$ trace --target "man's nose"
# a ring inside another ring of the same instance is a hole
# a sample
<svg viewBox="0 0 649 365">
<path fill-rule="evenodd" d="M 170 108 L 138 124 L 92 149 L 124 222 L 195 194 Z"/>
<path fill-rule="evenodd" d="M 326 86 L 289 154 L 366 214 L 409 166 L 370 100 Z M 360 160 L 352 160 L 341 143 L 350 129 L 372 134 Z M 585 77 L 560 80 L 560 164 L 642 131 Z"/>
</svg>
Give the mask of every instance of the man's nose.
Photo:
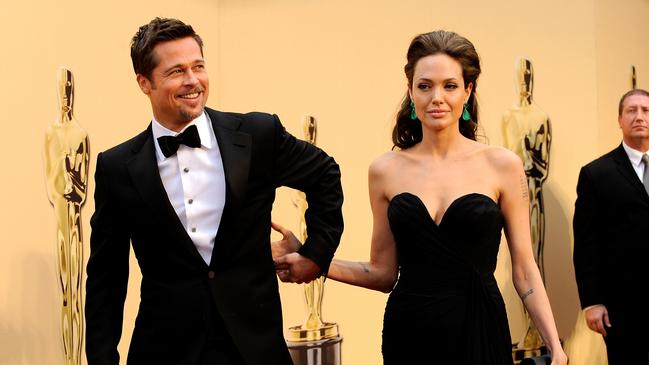
<svg viewBox="0 0 649 365">
<path fill-rule="evenodd" d="M 185 72 L 184 83 L 186 85 L 195 85 L 197 82 L 198 84 L 198 78 L 197 78 L 195 73 L 190 69 L 189 69 Z"/>
<path fill-rule="evenodd" d="M 647 110 L 642 110 L 638 111 L 636 118 L 637 119 L 645 121 L 649 121 L 649 111 Z"/>
</svg>

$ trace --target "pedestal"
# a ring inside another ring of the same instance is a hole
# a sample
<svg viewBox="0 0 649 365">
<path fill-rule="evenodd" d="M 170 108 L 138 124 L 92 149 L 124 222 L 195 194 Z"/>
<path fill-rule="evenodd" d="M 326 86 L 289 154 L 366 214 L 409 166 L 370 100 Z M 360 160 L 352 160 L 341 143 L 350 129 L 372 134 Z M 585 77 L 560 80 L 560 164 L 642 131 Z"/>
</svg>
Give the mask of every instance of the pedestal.
<svg viewBox="0 0 649 365">
<path fill-rule="evenodd" d="M 512 350 L 512 354 L 514 362 L 514 364 L 520 364 L 523 359 L 528 358 L 537 357 L 548 354 L 549 352 L 546 346 L 541 346 L 537 348 L 521 348 L 513 346 Z"/>
<path fill-rule="evenodd" d="M 295 342 L 287 341 L 289 352 L 295 365 L 341 365 L 341 349 L 342 337 L 338 335 L 334 337 L 316 341 L 309 341 Z"/>
</svg>

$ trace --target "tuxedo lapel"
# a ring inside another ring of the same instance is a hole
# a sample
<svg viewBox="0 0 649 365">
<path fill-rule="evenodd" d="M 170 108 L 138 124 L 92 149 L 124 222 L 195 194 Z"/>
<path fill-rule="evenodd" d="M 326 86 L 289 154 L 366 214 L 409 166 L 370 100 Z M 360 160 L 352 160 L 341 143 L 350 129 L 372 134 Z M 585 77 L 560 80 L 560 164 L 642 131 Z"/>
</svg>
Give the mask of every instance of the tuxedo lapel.
<svg viewBox="0 0 649 365">
<path fill-rule="evenodd" d="M 136 189 L 155 217 L 157 222 L 159 222 L 161 227 L 168 226 L 175 228 L 171 230 L 177 234 L 176 240 L 190 251 L 200 262 L 205 263 L 182 224 L 169 200 L 167 193 L 161 180 L 157 164 L 151 126 L 149 125 L 148 129 L 140 135 L 140 139 L 136 140 L 133 147 L 134 156 L 127 162 L 127 167 L 133 183 Z"/>
<path fill-rule="evenodd" d="M 646 192 L 643 184 L 638 177 L 624 149 L 621 144 L 615 151 L 613 158 L 616 164 L 616 168 L 625 179 L 637 190 L 640 195 L 646 199 L 649 199 L 649 197 Z"/>
<path fill-rule="evenodd" d="M 233 224 L 232 220 L 237 214 L 245 197 L 250 167 L 252 137 L 248 134 L 238 131 L 241 123 L 240 119 L 211 109 L 205 108 L 210 118 L 220 151 L 223 165 L 226 185 L 226 198 L 224 210 L 212 253 L 211 265 L 215 265 L 219 260 L 223 260 L 227 255 L 223 255 L 225 247 L 221 246 L 219 242 L 224 242 L 228 229 Z"/>
<path fill-rule="evenodd" d="M 212 124 L 218 144 L 223 164 L 226 184 L 226 209 L 237 209 L 244 198 L 250 165 L 251 149 L 251 135 L 238 131 L 241 121 L 233 116 L 227 116 L 222 113 L 206 108 Z"/>
</svg>

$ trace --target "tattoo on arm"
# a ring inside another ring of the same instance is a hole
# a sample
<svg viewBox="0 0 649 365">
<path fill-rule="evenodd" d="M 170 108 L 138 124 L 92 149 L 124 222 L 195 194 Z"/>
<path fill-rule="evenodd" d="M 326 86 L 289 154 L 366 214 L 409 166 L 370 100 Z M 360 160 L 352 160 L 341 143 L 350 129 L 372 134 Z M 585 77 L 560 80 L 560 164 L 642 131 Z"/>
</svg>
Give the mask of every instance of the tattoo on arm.
<svg viewBox="0 0 649 365">
<path fill-rule="evenodd" d="M 364 273 L 369 273 L 370 271 L 368 264 L 363 262 L 359 262 L 360 265 Z"/>
<path fill-rule="evenodd" d="M 531 288 L 522 295 L 521 296 L 521 300 L 524 301 L 527 297 L 533 293 L 533 288 Z"/>
<path fill-rule="evenodd" d="M 527 184 L 527 180 L 526 176 L 521 176 L 520 183 L 522 194 L 523 199 L 528 200 L 529 198 L 529 189 Z"/>
</svg>

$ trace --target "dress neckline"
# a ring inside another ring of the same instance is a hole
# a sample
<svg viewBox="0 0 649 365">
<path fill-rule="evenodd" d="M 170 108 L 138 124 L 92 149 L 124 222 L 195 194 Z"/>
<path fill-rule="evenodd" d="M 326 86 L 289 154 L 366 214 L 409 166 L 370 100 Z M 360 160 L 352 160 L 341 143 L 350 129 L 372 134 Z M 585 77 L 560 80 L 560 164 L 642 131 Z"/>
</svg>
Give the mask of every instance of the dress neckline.
<svg viewBox="0 0 649 365">
<path fill-rule="evenodd" d="M 389 202 L 390 205 L 394 199 L 400 196 L 409 196 L 413 197 L 418 204 L 425 210 L 430 220 L 438 227 L 443 223 L 446 216 L 450 209 L 457 205 L 461 201 L 465 200 L 469 197 L 474 196 L 480 197 L 489 201 L 499 208 L 500 208 L 499 204 L 493 199 L 489 196 L 482 193 L 472 192 L 460 195 L 452 201 L 444 211 L 443 215 L 439 218 L 439 224 L 432 215 L 423 201 L 419 196 L 413 193 L 409 192 L 400 192 L 392 197 Z"/>
</svg>

